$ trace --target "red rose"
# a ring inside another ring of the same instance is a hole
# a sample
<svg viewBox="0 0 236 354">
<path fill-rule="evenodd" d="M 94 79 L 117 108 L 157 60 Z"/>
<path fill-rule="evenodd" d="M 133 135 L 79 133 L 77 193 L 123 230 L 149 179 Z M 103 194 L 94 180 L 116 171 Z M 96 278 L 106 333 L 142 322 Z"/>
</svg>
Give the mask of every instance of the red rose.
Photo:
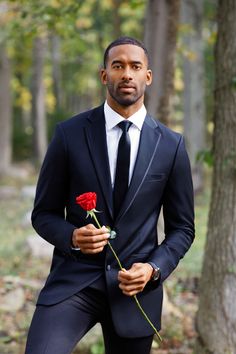
<svg viewBox="0 0 236 354">
<path fill-rule="evenodd" d="M 95 192 L 86 192 L 88 193 L 84 193 L 77 197 L 76 198 L 76 203 L 80 205 L 85 211 L 89 211 L 94 209 L 96 208 L 97 196 Z"/>
</svg>

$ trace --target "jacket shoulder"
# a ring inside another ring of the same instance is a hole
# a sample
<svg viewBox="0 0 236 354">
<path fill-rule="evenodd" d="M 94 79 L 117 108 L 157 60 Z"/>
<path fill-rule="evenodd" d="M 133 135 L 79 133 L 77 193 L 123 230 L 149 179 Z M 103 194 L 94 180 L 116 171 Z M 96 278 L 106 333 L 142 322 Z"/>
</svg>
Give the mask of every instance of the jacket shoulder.
<svg viewBox="0 0 236 354">
<path fill-rule="evenodd" d="M 85 111 L 74 116 L 68 119 L 57 124 L 58 126 L 64 130 L 71 129 L 73 129 L 81 127 L 87 124 L 88 123 L 88 119 L 95 114 L 96 115 L 100 115 L 103 110 L 103 104 L 102 106 L 96 107 L 92 109 Z"/>
<path fill-rule="evenodd" d="M 148 117 L 151 121 L 154 126 L 158 129 L 163 138 L 167 139 L 178 144 L 179 142 L 183 137 L 183 135 L 178 132 L 175 131 L 171 129 L 162 123 L 158 120 L 154 119 L 153 117 L 149 115 Z"/>
</svg>

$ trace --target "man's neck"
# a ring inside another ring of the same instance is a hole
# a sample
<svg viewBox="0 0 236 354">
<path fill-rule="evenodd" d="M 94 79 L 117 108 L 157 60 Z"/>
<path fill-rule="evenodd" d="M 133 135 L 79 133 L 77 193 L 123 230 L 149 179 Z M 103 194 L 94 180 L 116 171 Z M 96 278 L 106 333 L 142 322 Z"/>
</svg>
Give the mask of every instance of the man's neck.
<svg viewBox="0 0 236 354">
<path fill-rule="evenodd" d="M 119 114 L 126 119 L 127 119 L 134 114 L 142 107 L 143 103 L 143 98 L 142 98 L 133 104 L 129 106 L 123 106 L 116 102 L 116 101 L 109 97 L 107 97 L 107 102 L 110 107 Z"/>
</svg>

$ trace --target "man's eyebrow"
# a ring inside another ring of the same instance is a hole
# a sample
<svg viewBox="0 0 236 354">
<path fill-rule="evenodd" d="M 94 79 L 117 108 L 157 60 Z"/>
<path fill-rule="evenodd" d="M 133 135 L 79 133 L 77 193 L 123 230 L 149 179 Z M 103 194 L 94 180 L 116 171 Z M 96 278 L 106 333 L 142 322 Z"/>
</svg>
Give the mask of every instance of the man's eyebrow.
<svg viewBox="0 0 236 354">
<path fill-rule="evenodd" d="M 120 60 L 113 60 L 112 62 L 112 66 L 114 64 L 119 64 L 123 62 Z"/>
<path fill-rule="evenodd" d="M 132 64 L 144 65 L 143 64 L 143 62 L 136 60 L 135 60 L 131 62 L 133 63 Z"/>
<path fill-rule="evenodd" d="M 117 64 L 121 64 L 124 62 L 121 60 L 113 60 L 112 63 L 112 65 Z M 143 62 L 136 60 L 131 61 L 132 64 L 136 64 L 143 65 Z"/>
</svg>

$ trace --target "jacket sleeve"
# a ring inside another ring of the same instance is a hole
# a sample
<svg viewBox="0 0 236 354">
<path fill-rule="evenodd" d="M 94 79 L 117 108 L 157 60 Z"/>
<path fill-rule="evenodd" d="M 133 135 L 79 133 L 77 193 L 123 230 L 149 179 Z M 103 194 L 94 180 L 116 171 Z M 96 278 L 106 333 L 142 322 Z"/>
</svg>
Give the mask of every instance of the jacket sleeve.
<svg viewBox="0 0 236 354">
<path fill-rule="evenodd" d="M 192 244 L 194 237 L 194 211 L 193 190 L 191 172 L 189 160 L 185 147 L 183 137 L 181 137 L 179 142 L 174 161 L 164 193 L 163 200 L 163 211 L 165 230 L 165 238 L 161 245 L 151 254 L 148 261 L 156 264 L 161 270 L 161 282 L 163 282 L 171 273 L 176 267 L 179 261 L 185 254 Z"/>
<path fill-rule="evenodd" d="M 71 238 L 73 231 L 76 227 L 65 220 L 65 209 L 67 201 L 69 184 L 68 183 L 68 170 L 67 147 L 62 128 L 58 124 L 53 138 L 49 146 L 41 169 L 37 186 L 34 207 L 32 214 L 32 224 L 38 234 L 53 245 L 62 252 L 71 254 Z"/>
</svg>

